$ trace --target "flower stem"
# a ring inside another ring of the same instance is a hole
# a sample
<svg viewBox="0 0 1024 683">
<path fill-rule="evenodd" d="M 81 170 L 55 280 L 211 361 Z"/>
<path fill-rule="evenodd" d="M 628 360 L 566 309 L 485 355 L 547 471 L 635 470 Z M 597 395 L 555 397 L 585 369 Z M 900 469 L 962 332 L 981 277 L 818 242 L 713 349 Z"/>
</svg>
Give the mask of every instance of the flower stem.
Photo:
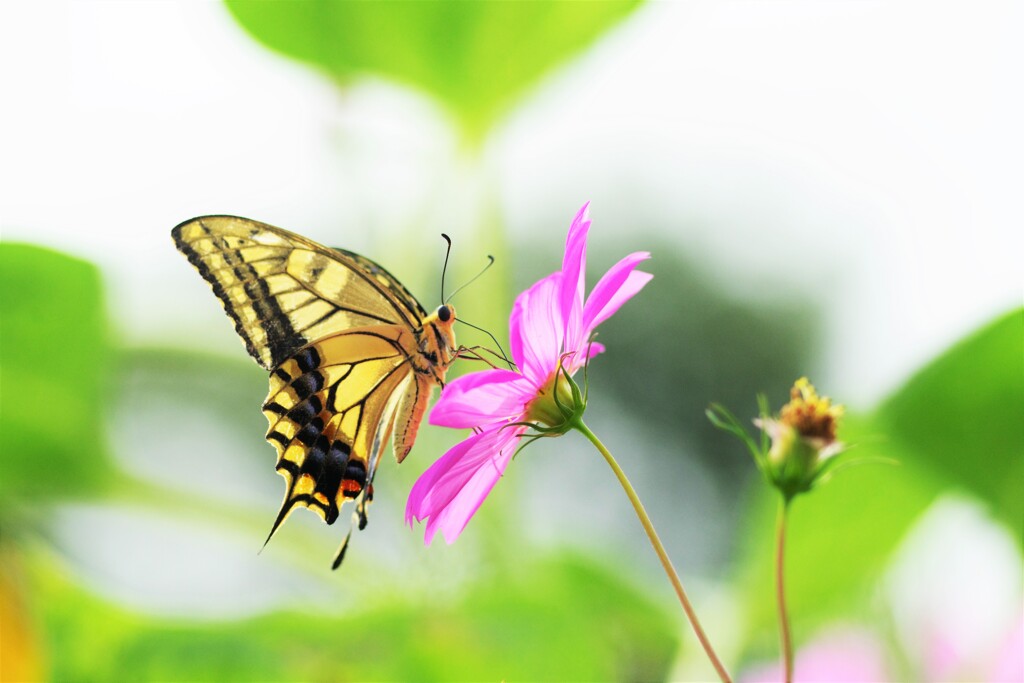
<svg viewBox="0 0 1024 683">
<path fill-rule="evenodd" d="M 665 550 L 641 501 L 625 474 L 612 455 L 598 438 L 578 417 L 573 426 L 591 441 L 606 460 L 618 479 L 630 501 L 677 595 L 683 609 L 698 639 L 722 682 L 731 683 L 731 678 L 716 654 L 707 637 L 685 592 L 680 579 Z"/>
<path fill-rule="evenodd" d="M 784 553 L 785 535 L 789 498 L 782 497 L 777 517 L 776 534 L 776 593 L 780 626 L 781 647 L 783 656 L 785 675 L 785 683 L 792 683 L 794 663 L 793 658 L 793 647 L 785 602 L 784 583 Z"/>
</svg>

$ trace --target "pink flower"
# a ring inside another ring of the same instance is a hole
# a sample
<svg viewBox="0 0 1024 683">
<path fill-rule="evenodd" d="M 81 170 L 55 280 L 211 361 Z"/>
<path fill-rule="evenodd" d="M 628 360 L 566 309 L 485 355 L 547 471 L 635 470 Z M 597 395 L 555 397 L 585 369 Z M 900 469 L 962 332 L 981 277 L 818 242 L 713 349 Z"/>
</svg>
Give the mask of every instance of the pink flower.
<svg viewBox="0 0 1024 683">
<path fill-rule="evenodd" d="M 796 658 L 793 680 L 800 682 L 835 683 L 879 683 L 892 680 L 883 646 L 873 634 L 865 631 L 847 628 L 836 630 L 818 637 L 801 649 Z M 740 683 L 761 683 L 783 681 L 782 665 L 762 664 L 740 675 Z"/>
<path fill-rule="evenodd" d="M 565 405 L 575 402 L 568 379 L 591 357 L 604 350 L 604 346 L 590 341 L 594 329 L 645 286 L 652 276 L 634 268 L 650 255 L 644 251 L 630 254 L 613 266 L 600 280 L 584 301 L 584 282 L 587 234 L 590 227 L 588 205 L 584 205 L 575 217 L 568 234 L 562 269 L 540 280 L 517 297 L 510 318 L 510 351 L 518 370 L 491 369 L 462 376 L 447 384 L 429 419 L 432 424 L 475 431 L 438 460 L 417 480 L 409 496 L 406 512 L 407 523 L 426 520 L 425 542 L 429 544 L 439 529 L 447 542 L 453 543 L 504 472 L 529 424 L 571 428 L 565 421 Z"/>
</svg>

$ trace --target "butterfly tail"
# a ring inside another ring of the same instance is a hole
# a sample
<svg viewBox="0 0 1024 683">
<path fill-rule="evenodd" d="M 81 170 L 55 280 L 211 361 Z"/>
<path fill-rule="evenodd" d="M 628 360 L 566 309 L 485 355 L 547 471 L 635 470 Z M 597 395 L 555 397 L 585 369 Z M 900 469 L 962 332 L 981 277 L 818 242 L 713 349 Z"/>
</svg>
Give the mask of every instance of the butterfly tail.
<svg viewBox="0 0 1024 683">
<path fill-rule="evenodd" d="M 293 509 L 297 501 L 289 495 L 287 495 L 269 533 L 261 548 L 260 553 L 264 549 Z"/>
<path fill-rule="evenodd" d="M 340 566 L 345 556 L 352 533 L 352 529 L 351 527 L 340 545 L 332 564 L 332 570 L 337 570 Z"/>
</svg>

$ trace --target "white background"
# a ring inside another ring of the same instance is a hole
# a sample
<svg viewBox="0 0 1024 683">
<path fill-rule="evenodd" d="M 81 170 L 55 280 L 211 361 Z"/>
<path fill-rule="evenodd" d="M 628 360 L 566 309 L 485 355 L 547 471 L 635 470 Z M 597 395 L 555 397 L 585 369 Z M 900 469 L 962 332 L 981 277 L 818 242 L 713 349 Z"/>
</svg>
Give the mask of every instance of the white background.
<svg viewBox="0 0 1024 683">
<path fill-rule="evenodd" d="M 204 2 L 0 3 L 0 230 L 4 239 L 43 242 L 96 261 L 105 269 L 116 320 L 130 340 L 237 347 L 216 308 L 199 303 L 209 295 L 170 247 L 169 228 L 202 213 L 237 213 L 291 228 L 328 243 L 374 253 L 381 236 L 422 220 L 425 235 L 457 222 L 454 206 L 481 181 L 493 188 L 514 242 L 561 232 L 583 200 L 592 200 L 596 229 L 624 235 L 644 224 L 665 224 L 686 253 L 744 291 L 757 292 L 759 283 L 791 283 L 826 306 L 826 376 L 819 382 L 854 406 L 868 407 L 937 351 L 1024 298 L 1022 211 L 1024 8 L 1020 3 L 852 2 L 666 2 L 647 5 L 586 54 L 547 78 L 488 140 L 482 163 L 467 170 L 445 117 L 425 98 L 376 81 L 341 94 L 313 71 L 272 54 L 243 34 L 220 4 Z"/>
</svg>

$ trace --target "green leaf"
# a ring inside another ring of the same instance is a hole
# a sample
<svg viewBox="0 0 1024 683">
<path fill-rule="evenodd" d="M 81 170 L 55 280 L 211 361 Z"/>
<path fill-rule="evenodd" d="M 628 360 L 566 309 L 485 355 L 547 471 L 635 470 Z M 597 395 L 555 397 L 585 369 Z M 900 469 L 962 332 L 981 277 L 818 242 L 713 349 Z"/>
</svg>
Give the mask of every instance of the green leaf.
<svg viewBox="0 0 1024 683">
<path fill-rule="evenodd" d="M 91 264 L 54 251 L 25 244 L 1 243 L 0 252 L 0 323 L 3 335 L 0 344 L 0 385 L 2 389 L 0 417 L 0 455 L 3 467 L 0 489 L 5 499 L 38 499 L 84 493 L 100 487 L 112 468 L 103 448 L 103 409 L 107 401 L 107 375 L 109 368 L 109 350 L 99 271 Z"/>
<path fill-rule="evenodd" d="M 1024 532 L 1024 366 L 1024 309 L 1016 309 L 956 345 L 918 373 L 878 409 L 878 428 L 895 441 L 921 466 L 934 469 L 950 486 L 964 489 L 991 505 L 993 512 L 1011 527 L 1020 541 Z"/>
<path fill-rule="evenodd" d="M 468 2 L 457 0 L 422 2 L 339 2 L 335 0 L 295 0 L 288 2 L 226 0 L 227 7 L 241 25 L 258 41 L 288 56 L 315 65 L 343 84 L 360 75 L 376 75 L 419 88 L 436 97 L 460 119 L 470 140 L 479 141 L 496 119 L 548 70 L 578 52 L 639 5 L 638 0 L 575 2 Z"/>
<path fill-rule="evenodd" d="M 740 439 L 748 448 L 759 470 L 767 477 L 768 475 L 766 469 L 767 465 L 765 455 L 767 450 L 764 437 L 761 438 L 761 444 L 756 443 L 747 430 L 734 414 L 721 404 L 713 403 L 709 408 L 705 410 L 705 414 L 711 423 L 717 428 L 732 434 Z"/>
<path fill-rule="evenodd" d="M 889 457 L 904 464 L 896 465 L 867 463 L 846 469 L 809 493 L 796 496 L 790 504 L 785 556 L 787 601 L 798 644 L 806 641 L 816 628 L 840 615 L 870 617 L 872 587 L 908 528 L 937 496 L 941 487 L 927 470 L 903 463 L 907 455 L 878 439 L 869 425 L 850 425 L 842 433 L 845 438 L 866 442 L 855 447 L 858 457 Z M 777 615 L 774 587 L 774 528 L 780 495 L 773 489 L 759 484 L 750 505 L 740 555 L 740 595 L 748 616 L 753 648 L 770 655 L 777 646 Z"/>
<path fill-rule="evenodd" d="M 1020 497 L 1024 448 L 1024 311 L 1014 311 L 960 342 L 922 370 L 868 417 L 846 416 L 839 438 L 854 445 L 849 458 L 896 460 L 899 466 L 867 463 L 840 471 L 811 493 L 797 497 L 791 505 L 786 554 L 787 597 L 798 643 L 807 638 L 813 629 L 840 616 L 867 615 L 877 579 L 909 527 L 942 492 L 957 488 L 967 489 L 988 502 L 1018 533 L 1024 518 Z M 753 649 L 772 653 L 777 637 L 774 592 L 774 525 L 779 496 L 762 485 L 752 499 L 739 562 L 742 603 L 747 607 Z"/>
<path fill-rule="evenodd" d="M 677 646 L 681 626 L 648 602 L 646 597 L 603 569 L 578 558 L 563 556 L 517 566 L 507 578 L 481 577 L 463 593 L 433 596 L 429 603 L 401 604 L 351 614 L 331 615 L 327 604 L 236 621 L 216 621 L 182 618 L 163 620 L 129 613 L 83 592 L 55 572 L 45 572 L 32 591 L 43 617 L 53 680 L 126 680 L 251 681 L 342 680 L 406 681 L 519 680 L 542 681 L 585 680 L 666 680 Z M 360 590 L 357 580 L 349 583 L 352 590 Z"/>
</svg>

